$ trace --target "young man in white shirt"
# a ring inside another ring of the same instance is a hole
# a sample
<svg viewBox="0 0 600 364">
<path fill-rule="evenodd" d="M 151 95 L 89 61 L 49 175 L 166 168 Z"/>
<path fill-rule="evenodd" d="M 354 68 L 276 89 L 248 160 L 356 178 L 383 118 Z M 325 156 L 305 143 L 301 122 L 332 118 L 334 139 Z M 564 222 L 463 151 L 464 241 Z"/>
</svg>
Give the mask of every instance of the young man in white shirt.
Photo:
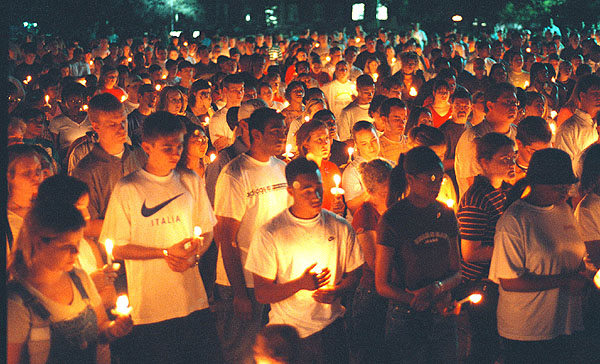
<svg viewBox="0 0 600 364">
<path fill-rule="evenodd" d="M 144 121 L 142 147 L 149 157 L 143 169 L 128 175 L 121 179 L 114 188 L 107 210 L 100 238 L 101 242 L 111 238 L 115 245 L 113 252 L 114 258 L 124 260 L 127 273 L 128 291 L 131 304 L 134 327 L 127 344 L 130 349 L 123 360 L 128 363 L 173 363 L 194 362 L 202 358 L 202 362 L 221 363 L 222 359 L 213 316 L 209 308 L 207 296 L 196 263 L 207 248 L 212 238 L 212 230 L 216 220 L 200 178 L 193 171 L 174 171 L 183 149 L 185 127 L 177 117 L 166 112 L 156 112 Z M 194 237 L 196 225 L 202 229 L 201 237 Z"/>
<path fill-rule="evenodd" d="M 271 304 L 268 324 L 289 324 L 297 329 L 301 338 L 303 349 L 314 363 L 348 363 L 348 347 L 342 319 L 345 309 L 341 304 L 341 295 L 355 288 L 364 259 L 354 231 L 347 221 L 322 208 L 323 196 L 323 187 L 321 175 L 317 164 L 302 157 L 289 163 L 286 168 L 287 190 L 294 200 L 293 205 L 276 216 L 262 227 L 255 235 L 250 247 L 245 267 L 253 273 L 257 300 L 265 304 Z"/>
<path fill-rule="evenodd" d="M 404 133 L 407 119 L 407 108 L 405 102 L 397 98 L 391 98 L 384 101 L 379 109 L 379 113 L 384 123 L 384 134 L 380 137 L 381 155 L 384 158 L 397 163 L 401 153 L 407 152 L 409 150 L 407 137 Z"/>
<path fill-rule="evenodd" d="M 337 120 L 341 116 L 342 109 L 352 102 L 353 98 L 356 94 L 356 86 L 354 82 L 349 80 L 349 64 L 345 61 L 339 61 L 336 65 L 334 75 L 334 80 L 326 84 L 321 88 L 328 102 L 330 108 Z"/>
<path fill-rule="evenodd" d="M 375 92 L 375 84 L 370 75 L 360 75 L 356 81 L 357 95 L 356 99 L 342 110 L 338 123 L 338 134 L 340 138 L 340 141 L 346 141 L 352 139 L 352 128 L 356 122 L 364 120 L 372 122 L 374 121 L 369 115 L 368 111 Z"/>
<path fill-rule="evenodd" d="M 254 340 L 262 325 L 263 305 L 255 300 L 252 273 L 243 269 L 249 246 L 255 232 L 261 226 L 288 206 L 287 185 L 285 177 L 285 163 L 275 157 L 283 152 L 285 145 L 286 130 L 283 115 L 270 108 L 262 108 L 253 112 L 246 122 L 250 135 L 250 150 L 236 157 L 224 167 L 217 180 L 215 195 L 215 211 L 218 222 L 215 228 L 215 240 L 219 248 L 216 282 L 217 293 L 220 300 L 217 304 L 217 324 L 226 363 L 244 363 L 251 357 Z"/>
<path fill-rule="evenodd" d="M 234 139 L 233 131 L 229 127 L 226 119 L 227 111 L 232 107 L 239 107 L 244 97 L 244 82 L 240 75 L 228 75 L 222 82 L 222 91 L 226 99 L 226 105 L 214 114 L 211 119 L 209 125 L 209 130 L 210 138 L 217 151 L 217 152 L 227 147 L 233 143 Z"/>
</svg>

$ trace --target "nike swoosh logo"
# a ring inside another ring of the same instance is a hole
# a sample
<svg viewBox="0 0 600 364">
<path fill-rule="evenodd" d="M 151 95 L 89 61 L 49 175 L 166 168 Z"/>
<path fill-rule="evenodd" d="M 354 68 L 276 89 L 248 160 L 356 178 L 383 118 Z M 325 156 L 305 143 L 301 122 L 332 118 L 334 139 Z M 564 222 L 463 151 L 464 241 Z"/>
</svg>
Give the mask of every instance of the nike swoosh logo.
<svg viewBox="0 0 600 364">
<path fill-rule="evenodd" d="M 150 208 L 146 207 L 145 200 L 142 206 L 141 211 L 142 216 L 147 217 L 149 217 L 153 215 L 159 211 L 171 202 L 179 197 L 183 195 L 183 193 L 180 194 L 161 203 L 155 206 Z"/>
</svg>

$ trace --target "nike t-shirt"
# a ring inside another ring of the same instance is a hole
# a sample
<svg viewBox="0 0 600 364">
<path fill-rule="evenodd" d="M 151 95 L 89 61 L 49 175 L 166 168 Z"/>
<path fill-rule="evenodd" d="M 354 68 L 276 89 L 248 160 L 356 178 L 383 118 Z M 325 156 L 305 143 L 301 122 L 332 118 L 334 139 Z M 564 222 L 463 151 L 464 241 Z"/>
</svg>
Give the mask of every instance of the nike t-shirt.
<svg viewBox="0 0 600 364">
<path fill-rule="evenodd" d="M 129 244 L 165 249 L 187 238 L 193 237 L 194 226 L 200 226 L 203 232 L 211 232 L 216 222 L 208 197 L 199 177 L 193 173 L 172 171 L 168 176 L 158 177 L 143 170 L 139 170 L 121 179 L 117 184 L 111 196 L 100 237 L 101 243 L 107 238 L 111 238 L 118 247 Z M 174 318 L 186 316 L 192 312 L 208 307 L 207 296 L 198 270 L 193 267 L 181 273 L 172 271 L 164 259 L 150 259 L 146 260 L 125 260 L 128 288 L 133 320 L 136 325 L 154 323 Z"/>
</svg>

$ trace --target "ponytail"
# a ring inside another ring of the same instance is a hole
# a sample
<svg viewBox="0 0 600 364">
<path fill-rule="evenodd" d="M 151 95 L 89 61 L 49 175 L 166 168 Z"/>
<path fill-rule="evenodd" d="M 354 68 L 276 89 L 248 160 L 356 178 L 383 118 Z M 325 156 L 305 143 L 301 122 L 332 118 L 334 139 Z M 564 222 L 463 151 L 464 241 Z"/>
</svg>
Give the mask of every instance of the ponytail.
<svg viewBox="0 0 600 364">
<path fill-rule="evenodd" d="M 398 164 L 392 170 L 390 175 L 389 184 L 389 190 L 386 204 L 388 208 L 390 207 L 397 201 L 404 197 L 408 185 L 405 173 L 404 166 L 405 152 L 399 156 Z"/>
</svg>

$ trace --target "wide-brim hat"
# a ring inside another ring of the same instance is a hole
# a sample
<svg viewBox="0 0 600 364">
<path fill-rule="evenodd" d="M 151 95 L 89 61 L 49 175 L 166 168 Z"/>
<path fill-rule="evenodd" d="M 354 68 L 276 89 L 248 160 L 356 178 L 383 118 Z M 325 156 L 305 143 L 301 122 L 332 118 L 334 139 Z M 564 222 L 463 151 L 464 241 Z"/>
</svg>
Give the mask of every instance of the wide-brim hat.
<svg viewBox="0 0 600 364">
<path fill-rule="evenodd" d="M 537 151 L 532 155 L 527 172 L 526 177 L 530 184 L 535 185 L 535 184 L 550 185 L 573 184 L 579 181 L 573 172 L 571 157 L 565 152 L 559 149 L 553 148 L 548 148 Z"/>
</svg>

